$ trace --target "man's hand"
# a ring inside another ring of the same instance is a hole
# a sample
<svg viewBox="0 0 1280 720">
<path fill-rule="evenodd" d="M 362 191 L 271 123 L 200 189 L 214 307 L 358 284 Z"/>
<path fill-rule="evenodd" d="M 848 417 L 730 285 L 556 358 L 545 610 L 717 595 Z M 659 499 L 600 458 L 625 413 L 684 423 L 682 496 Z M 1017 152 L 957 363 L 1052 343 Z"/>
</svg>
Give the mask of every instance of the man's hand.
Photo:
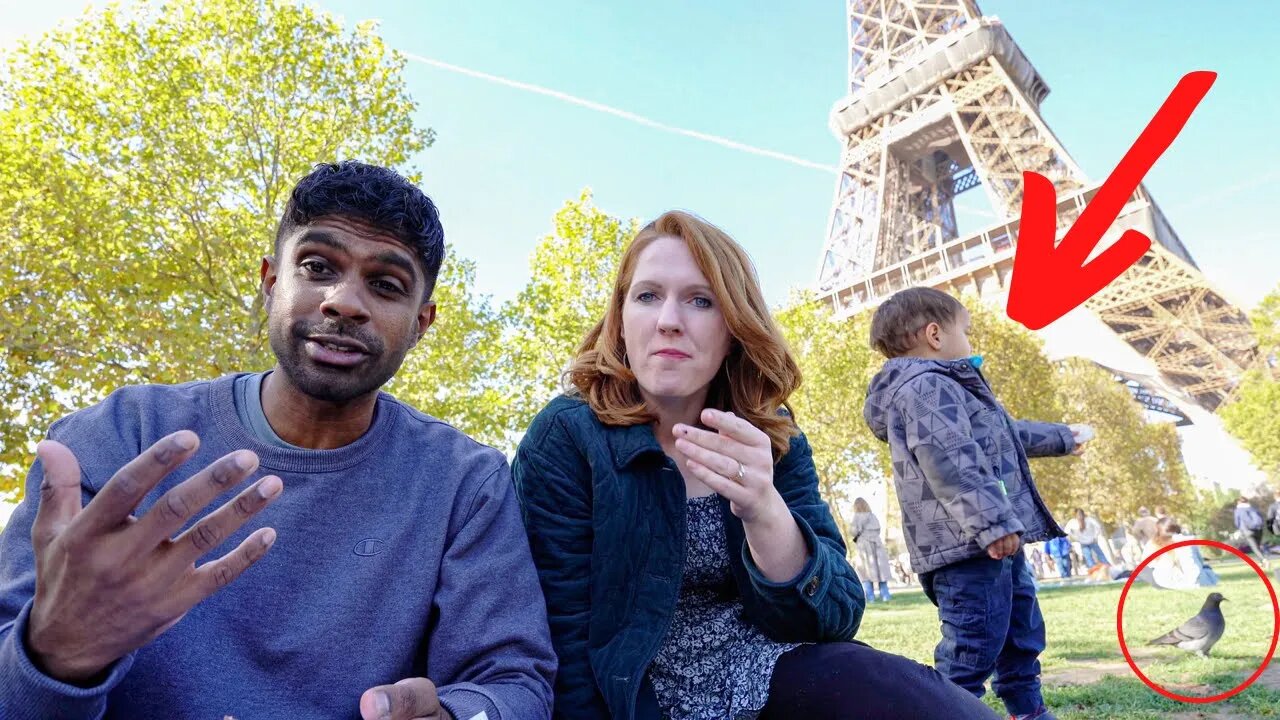
<svg viewBox="0 0 1280 720">
<path fill-rule="evenodd" d="M 1013 554 L 1019 550 L 1021 544 L 1020 537 L 1017 533 L 1011 533 L 992 542 L 986 549 L 989 556 L 995 560 L 1000 560 Z"/>
<path fill-rule="evenodd" d="M 118 471 L 87 506 L 81 507 L 81 471 L 74 453 L 61 443 L 45 440 L 36 447 L 44 474 L 32 536 L 36 570 L 36 585 L 26 641 L 34 660 L 54 679 L 82 684 L 94 678 L 117 659 L 145 645 L 177 623 L 194 605 L 229 583 L 264 555 L 276 537 L 271 528 L 258 530 L 231 552 L 197 568 L 194 561 L 212 550 L 279 495 L 283 487 L 278 476 L 265 477 L 174 539 L 173 535 L 214 499 L 240 483 L 258 467 L 257 455 L 245 450 L 226 455 L 165 493 L 141 519 L 131 515 L 140 501 L 167 475 L 192 456 L 199 442 L 194 432 L 181 431 L 163 438 Z"/>
<path fill-rule="evenodd" d="M 1068 427 L 1072 433 L 1075 445 L 1072 455 L 1079 456 L 1083 454 L 1086 448 L 1086 444 L 1094 439 L 1095 435 L 1094 430 L 1089 424 L 1070 424 Z"/>
<path fill-rule="evenodd" d="M 444 710 L 439 701 L 434 683 L 427 678 L 409 678 L 398 682 L 393 685 L 384 685 L 369 689 L 361 696 L 359 705 L 362 720 L 454 720 L 451 714 Z"/>
</svg>

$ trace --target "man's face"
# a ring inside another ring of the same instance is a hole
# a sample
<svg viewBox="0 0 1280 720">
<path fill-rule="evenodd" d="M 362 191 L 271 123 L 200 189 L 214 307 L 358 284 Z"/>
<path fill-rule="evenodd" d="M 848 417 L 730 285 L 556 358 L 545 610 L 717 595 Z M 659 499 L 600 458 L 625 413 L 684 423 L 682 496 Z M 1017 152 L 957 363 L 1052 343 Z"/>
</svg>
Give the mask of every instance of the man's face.
<svg viewBox="0 0 1280 720">
<path fill-rule="evenodd" d="M 411 251 L 394 236 L 354 219 L 329 215 L 297 228 L 281 240 L 277 257 L 263 260 L 262 278 L 271 347 L 287 377 L 306 395 L 326 402 L 343 403 L 374 392 L 394 376 L 408 351 L 435 320 L 435 303 L 422 301 L 426 282 L 422 266 Z"/>
</svg>

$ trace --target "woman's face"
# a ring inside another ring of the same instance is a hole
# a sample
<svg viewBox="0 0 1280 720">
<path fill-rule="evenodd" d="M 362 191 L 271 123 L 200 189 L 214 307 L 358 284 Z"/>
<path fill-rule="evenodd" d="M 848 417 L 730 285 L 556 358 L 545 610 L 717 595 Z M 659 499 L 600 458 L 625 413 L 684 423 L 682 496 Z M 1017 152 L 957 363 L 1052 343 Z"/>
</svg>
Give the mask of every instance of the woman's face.
<svg viewBox="0 0 1280 720">
<path fill-rule="evenodd" d="M 686 399 L 706 391 L 730 350 L 731 336 L 715 296 L 684 241 L 676 237 L 664 236 L 651 241 L 639 254 L 633 277 L 622 308 L 623 339 L 630 365 L 644 395 L 659 399 Z"/>
</svg>

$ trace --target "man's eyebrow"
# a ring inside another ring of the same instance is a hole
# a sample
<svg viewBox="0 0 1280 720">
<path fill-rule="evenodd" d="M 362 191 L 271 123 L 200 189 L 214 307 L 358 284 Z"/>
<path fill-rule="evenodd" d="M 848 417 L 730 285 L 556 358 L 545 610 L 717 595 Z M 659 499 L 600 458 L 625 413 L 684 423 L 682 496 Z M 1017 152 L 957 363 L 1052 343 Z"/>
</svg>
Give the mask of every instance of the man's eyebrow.
<svg viewBox="0 0 1280 720">
<path fill-rule="evenodd" d="M 374 259 L 378 262 L 398 268 L 404 271 L 414 282 L 418 278 L 418 274 L 413 263 L 407 259 L 401 254 L 389 251 L 378 254 Z"/>
<path fill-rule="evenodd" d="M 314 243 L 324 245 L 343 252 L 349 253 L 349 247 L 333 234 L 322 229 L 309 229 L 298 239 L 298 244 L 309 243 Z"/>
</svg>

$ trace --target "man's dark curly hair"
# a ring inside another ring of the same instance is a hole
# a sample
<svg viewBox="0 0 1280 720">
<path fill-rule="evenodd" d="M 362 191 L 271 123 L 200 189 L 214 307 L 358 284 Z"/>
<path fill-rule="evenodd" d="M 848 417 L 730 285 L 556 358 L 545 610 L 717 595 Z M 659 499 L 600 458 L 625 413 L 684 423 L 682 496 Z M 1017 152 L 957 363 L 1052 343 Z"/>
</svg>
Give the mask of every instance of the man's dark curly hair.
<svg viewBox="0 0 1280 720">
<path fill-rule="evenodd" d="M 275 249 L 278 254 L 281 240 L 296 228 L 326 216 L 336 216 L 358 220 L 394 236 L 412 250 L 421 262 L 426 282 L 424 301 L 432 296 L 444 254 L 444 236 L 437 209 L 429 197 L 405 178 L 391 169 L 350 160 L 335 163 L 322 163 L 296 184 L 284 211 L 275 237 Z"/>
</svg>

